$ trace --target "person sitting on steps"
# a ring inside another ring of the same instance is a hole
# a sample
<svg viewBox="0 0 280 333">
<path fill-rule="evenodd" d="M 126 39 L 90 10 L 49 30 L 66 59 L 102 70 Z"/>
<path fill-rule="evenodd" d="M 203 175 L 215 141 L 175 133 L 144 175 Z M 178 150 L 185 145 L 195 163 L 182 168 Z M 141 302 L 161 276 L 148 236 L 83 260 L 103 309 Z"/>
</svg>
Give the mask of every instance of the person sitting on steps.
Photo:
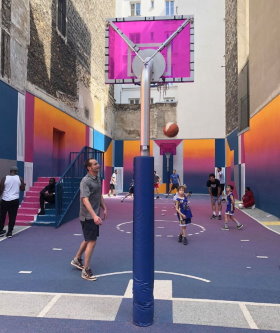
<svg viewBox="0 0 280 333">
<path fill-rule="evenodd" d="M 50 203 L 54 203 L 55 201 L 55 185 L 56 183 L 55 178 L 50 178 L 49 180 L 49 184 L 42 189 L 40 193 L 40 213 L 39 211 L 38 215 L 45 215 L 45 201 L 49 202 Z"/>
</svg>

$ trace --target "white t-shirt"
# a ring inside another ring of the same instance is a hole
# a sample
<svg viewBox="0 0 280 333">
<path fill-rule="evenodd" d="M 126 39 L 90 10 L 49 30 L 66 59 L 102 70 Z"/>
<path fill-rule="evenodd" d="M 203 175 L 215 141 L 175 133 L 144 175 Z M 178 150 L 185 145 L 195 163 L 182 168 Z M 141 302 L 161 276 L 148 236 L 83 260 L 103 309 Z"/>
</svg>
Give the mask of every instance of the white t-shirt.
<svg viewBox="0 0 280 333">
<path fill-rule="evenodd" d="M 116 173 L 113 173 L 111 177 L 110 184 L 112 184 L 116 185 L 117 180 L 117 176 Z"/>
<path fill-rule="evenodd" d="M 219 171 L 221 172 L 217 172 L 218 179 L 220 182 L 220 184 L 225 184 L 225 178 L 223 170 Z"/>
<path fill-rule="evenodd" d="M 21 182 L 20 177 L 17 175 L 7 175 L 4 184 L 4 190 L 2 195 L 2 199 L 6 201 L 10 201 L 14 200 L 19 199 L 20 188 Z"/>
</svg>

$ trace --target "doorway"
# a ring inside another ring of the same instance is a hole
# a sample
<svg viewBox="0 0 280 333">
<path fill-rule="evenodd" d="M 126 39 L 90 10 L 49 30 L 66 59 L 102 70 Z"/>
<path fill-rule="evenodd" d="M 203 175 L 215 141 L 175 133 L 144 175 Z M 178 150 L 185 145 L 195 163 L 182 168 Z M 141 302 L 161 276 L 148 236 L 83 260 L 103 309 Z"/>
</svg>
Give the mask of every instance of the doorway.
<svg viewBox="0 0 280 333">
<path fill-rule="evenodd" d="M 52 165 L 53 165 L 52 172 L 52 176 L 61 176 L 63 171 L 65 167 L 65 132 L 62 131 L 55 128 L 53 128 L 53 144 Z"/>
</svg>

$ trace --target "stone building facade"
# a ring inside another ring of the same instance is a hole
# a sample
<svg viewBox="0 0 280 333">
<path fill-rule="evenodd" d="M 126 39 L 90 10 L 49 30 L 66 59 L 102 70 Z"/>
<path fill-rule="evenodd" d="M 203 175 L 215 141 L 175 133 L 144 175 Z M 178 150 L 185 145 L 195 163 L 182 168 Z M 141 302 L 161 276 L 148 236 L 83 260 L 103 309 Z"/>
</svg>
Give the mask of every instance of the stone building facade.
<svg viewBox="0 0 280 333">
<path fill-rule="evenodd" d="M 101 3 L 96 0 L 75 1 L 71 0 L 28 0 L 24 1 L 18 0 L 0 0 L 1 16 L 1 79 L 22 92 L 28 91 L 41 98 L 89 126 L 94 127 L 112 137 L 113 110 L 114 100 L 112 94 L 112 88 L 104 83 L 105 18 L 114 17 L 115 3 L 111 0 L 106 0 Z"/>
<path fill-rule="evenodd" d="M 114 139 L 119 140 L 140 140 L 140 126 L 141 122 L 140 117 L 140 105 L 122 104 L 116 104 L 115 114 L 114 135 Z M 163 133 L 163 128 L 167 122 L 176 122 L 176 111 L 177 103 L 157 103 L 151 104 L 150 113 L 150 139 L 164 139 L 166 138 Z"/>
<path fill-rule="evenodd" d="M 226 134 L 230 133 L 238 127 L 238 73 L 237 50 L 237 0 L 226 0 L 225 17 L 225 70 L 226 92 Z"/>
</svg>

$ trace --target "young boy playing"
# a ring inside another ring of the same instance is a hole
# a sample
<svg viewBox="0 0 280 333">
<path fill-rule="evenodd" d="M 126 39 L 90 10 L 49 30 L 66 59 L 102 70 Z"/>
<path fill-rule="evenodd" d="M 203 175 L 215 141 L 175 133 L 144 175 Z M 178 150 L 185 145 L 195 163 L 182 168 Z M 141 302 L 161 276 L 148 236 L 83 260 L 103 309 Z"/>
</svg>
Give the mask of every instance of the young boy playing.
<svg viewBox="0 0 280 333">
<path fill-rule="evenodd" d="M 180 233 L 178 237 L 178 242 L 183 242 L 184 246 L 188 244 L 187 237 L 186 225 L 190 223 L 191 223 L 192 213 L 190 208 L 188 204 L 188 197 L 192 194 L 188 193 L 185 193 L 186 186 L 179 186 L 176 201 L 176 207 L 177 215 L 179 220 L 179 224 L 181 228 L 181 229 Z"/>
<path fill-rule="evenodd" d="M 226 205 L 227 203 L 225 214 L 225 224 L 222 230 L 229 230 L 228 224 L 228 220 L 234 221 L 236 223 L 237 227 L 238 231 L 239 230 L 243 228 L 243 225 L 238 222 L 234 217 L 235 204 L 234 199 L 233 192 L 232 192 L 234 188 L 232 185 L 228 185 L 227 187 L 226 185 Z"/>
</svg>

